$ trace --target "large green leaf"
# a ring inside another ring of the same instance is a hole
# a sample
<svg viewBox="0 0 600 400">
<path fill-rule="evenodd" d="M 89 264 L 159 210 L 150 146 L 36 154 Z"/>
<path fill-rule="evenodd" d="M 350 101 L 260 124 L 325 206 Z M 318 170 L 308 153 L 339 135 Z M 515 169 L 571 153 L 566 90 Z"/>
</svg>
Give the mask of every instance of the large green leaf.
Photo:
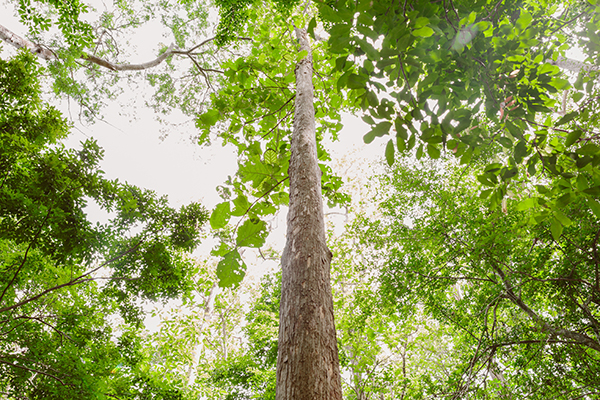
<svg viewBox="0 0 600 400">
<path fill-rule="evenodd" d="M 373 141 L 375 137 L 380 137 L 385 135 L 388 134 L 392 124 L 393 123 L 385 121 L 379 123 L 372 128 L 368 133 L 364 135 L 364 142 L 368 144 L 372 142 Z"/>
<path fill-rule="evenodd" d="M 247 267 L 237 250 L 233 250 L 226 254 L 218 263 L 216 273 L 219 280 L 219 286 L 224 287 L 236 287 L 243 279 L 245 275 Z"/>
<path fill-rule="evenodd" d="M 583 133 L 581 130 L 577 129 L 575 130 L 570 132 L 565 141 L 565 147 L 569 147 L 575 143 L 581 136 Z"/>
<path fill-rule="evenodd" d="M 550 228 L 552 236 L 554 240 L 558 241 L 563 231 L 563 226 L 560 221 L 556 218 L 552 218 Z"/>
<path fill-rule="evenodd" d="M 224 227 L 227 223 L 231 217 L 230 206 L 230 202 L 226 201 L 218 204 L 213 211 L 210 217 L 210 224 L 213 229 L 220 229 Z"/>
<path fill-rule="evenodd" d="M 266 237 L 268 233 L 265 222 L 256 217 L 252 217 L 247 219 L 239 228 L 237 232 L 236 242 L 237 246 L 258 248 L 264 245 Z"/>
</svg>

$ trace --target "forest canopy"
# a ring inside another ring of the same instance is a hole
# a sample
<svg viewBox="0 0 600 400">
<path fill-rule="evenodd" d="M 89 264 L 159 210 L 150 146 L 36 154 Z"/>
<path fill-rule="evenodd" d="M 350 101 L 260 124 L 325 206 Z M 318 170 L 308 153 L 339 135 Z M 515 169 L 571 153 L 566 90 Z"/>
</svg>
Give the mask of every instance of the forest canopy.
<svg viewBox="0 0 600 400">
<path fill-rule="evenodd" d="M 98 11 L 80 1 L 14 1 L 15 11 L 28 30 L 17 34 L 0 25 L 3 46 L 21 49 L 0 59 L 0 393 L 7 399 L 146 399 L 321 399 L 596 398 L 600 393 L 600 224 L 600 85 L 600 5 L 596 0 L 284 1 L 218 0 L 214 6 L 203 2 L 117 2 Z M 87 121 L 102 120 L 104 106 L 145 78 L 154 94 L 147 104 L 165 116 L 175 109 L 194 119 L 198 146 L 228 145 L 236 152 L 238 170 L 217 188 L 222 200 L 209 211 L 196 202 L 177 209 L 150 190 L 106 178 L 100 168 L 103 151 L 92 138 L 73 150 L 62 143 L 71 125 L 52 105 L 52 93 L 75 100 Z M 353 113 L 369 125 L 363 142 L 385 144 L 383 174 L 368 170 L 357 188 L 332 159 L 326 141 L 345 141 L 341 117 Z M 155 43 L 156 59 L 133 64 L 126 42 L 138 26 L 158 21 L 165 27 L 170 44 Z M 281 269 L 253 287 L 246 279 L 248 252 L 281 259 Z M 181 301 L 183 313 L 164 311 L 158 333 L 144 332 L 144 302 Z M 281 211 L 289 210 L 285 249 L 269 249 L 269 222 Z M 211 253 L 192 259 L 203 225 L 217 243 Z M 91 223 L 85 212 L 91 202 L 112 215 L 106 223 Z M 326 210 L 345 214 L 344 230 L 327 230 Z"/>
</svg>

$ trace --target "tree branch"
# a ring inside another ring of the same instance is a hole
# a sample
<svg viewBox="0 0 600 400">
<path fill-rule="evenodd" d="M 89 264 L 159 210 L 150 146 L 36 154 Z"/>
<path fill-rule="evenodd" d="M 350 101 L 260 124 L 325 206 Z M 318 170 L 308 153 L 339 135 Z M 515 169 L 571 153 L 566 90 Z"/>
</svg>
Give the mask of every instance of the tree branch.
<svg viewBox="0 0 600 400">
<path fill-rule="evenodd" d="M 56 376 L 40 370 L 27 367 L 20 365 L 19 365 L 4 361 L 0 359 L 0 363 L 16 368 L 22 369 L 27 371 L 44 375 L 53 379 L 54 379 L 60 383 L 65 387 L 70 386 L 72 387 L 74 385 L 68 384 L 67 384 L 62 380 L 58 377 Z"/>
<path fill-rule="evenodd" d="M 568 58 L 559 56 L 556 61 L 552 60 L 546 60 L 547 64 L 556 65 L 561 68 L 574 72 L 580 72 L 581 70 L 586 71 L 595 71 L 600 70 L 600 66 L 597 65 L 587 64 L 583 62 Z"/>
<path fill-rule="evenodd" d="M 47 221 L 49 217 L 52 212 L 53 208 L 51 207 L 48 211 L 46 215 L 34 237 L 30 242 L 26 250 L 21 263 L 10 282 L 7 285 L 0 296 L 0 302 L 1 302 L 10 286 L 12 286 L 22 269 L 25 264 L 30 250 L 35 242 L 39 236 Z"/>
<path fill-rule="evenodd" d="M 528 315 L 533 321 L 540 324 L 547 331 L 554 335 L 574 340 L 578 343 L 596 351 L 600 352 L 600 343 L 599 343 L 588 336 L 580 333 L 571 331 L 563 328 L 558 328 L 551 325 L 542 318 L 534 311 L 529 306 L 525 304 L 521 298 L 514 293 L 512 285 L 509 282 L 501 268 L 496 263 L 492 262 L 492 267 L 500 277 L 504 285 L 505 290 L 509 299 Z"/>
<path fill-rule="evenodd" d="M 214 40 L 214 37 L 205 40 L 199 44 L 187 50 L 176 49 L 174 44 L 171 44 L 166 51 L 153 60 L 144 63 L 134 64 L 116 64 L 102 58 L 84 52 L 79 58 L 112 71 L 138 71 L 152 68 L 160 64 L 174 54 L 178 54 L 190 56 L 193 51 L 206 44 Z M 17 35 L 5 27 L 0 24 L 0 40 L 5 42 L 18 49 L 23 48 L 29 49 L 32 53 L 43 59 L 49 61 L 58 59 L 56 54 L 51 50 Z M 222 72 L 217 70 L 202 68 L 203 71 Z M 238 40 L 251 40 L 253 39 L 242 37 L 237 37 Z"/>
<path fill-rule="evenodd" d="M 124 256 L 136 250 L 143 241 L 139 241 L 136 245 L 131 248 L 127 250 L 122 252 L 116 256 L 88 272 L 66 283 L 49 288 L 34 296 L 7 307 L 0 308 L 0 313 L 1 313 L 15 309 L 33 301 L 34 301 L 47 294 L 62 288 L 76 285 L 94 280 L 93 278 L 83 279 L 93 273 Z"/>
</svg>

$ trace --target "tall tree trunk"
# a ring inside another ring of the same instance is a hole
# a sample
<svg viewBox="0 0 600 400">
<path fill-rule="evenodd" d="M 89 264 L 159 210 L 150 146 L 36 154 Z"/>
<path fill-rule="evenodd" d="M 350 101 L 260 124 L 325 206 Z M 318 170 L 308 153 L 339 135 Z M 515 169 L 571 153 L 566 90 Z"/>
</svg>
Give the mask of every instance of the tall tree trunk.
<svg viewBox="0 0 600 400">
<path fill-rule="evenodd" d="M 321 186 L 321 175 L 317 159 L 312 77 L 312 55 L 306 31 L 295 28 L 301 51 L 307 51 L 307 56 L 296 65 L 296 86 L 295 111 L 289 172 L 290 182 L 290 204 L 288 216 L 286 245 L 282 257 L 282 294 L 280 310 L 279 345 L 277 368 L 276 400 L 342 400 L 341 384 L 330 279 L 330 264 L 332 255 L 326 244 Z"/>
</svg>

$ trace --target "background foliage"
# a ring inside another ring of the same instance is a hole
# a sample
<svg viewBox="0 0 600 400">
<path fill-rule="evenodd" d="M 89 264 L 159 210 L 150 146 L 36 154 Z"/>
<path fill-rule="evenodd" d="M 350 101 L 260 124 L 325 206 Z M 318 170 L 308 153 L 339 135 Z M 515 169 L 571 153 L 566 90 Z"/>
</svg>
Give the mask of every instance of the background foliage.
<svg viewBox="0 0 600 400">
<path fill-rule="evenodd" d="M 199 229 L 207 219 L 207 213 L 200 204 L 191 204 L 176 210 L 168 206 L 166 198 L 159 198 L 152 192 L 131 185 L 105 179 L 98 167 L 103 152 L 93 140 L 86 141 L 78 150 L 67 149 L 58 141 L 67 135 L 69 127 L 58 111 L 41 100 L 38 77 L 42 72 L 31 54 L 24 52 L 9 60 L 0 60 L 0 148 L 0 172 L 0 330 L 0 391 L 13 398 L 60 399 L 105 398 L 110 395 L 144 399 L 149 393 L 162 393 L 164 398 L 182 398 L 177 386 L 147 372 L 147 360 L 141 352 L 143 339 L 140 335 L 143 320 L 142 301 L 163 301 L 189 295 L 196 267 L 185 253 L 195 248 L 199 241 Z M 89 222 L 84 206 L 92 202 L 114 215 L 107 224 Z M 113 371 L 118 365 L 124 372 L 117 377 Z"/>
<path fill-rule="evenodd" d="M 155 3 L 118 2 L 115 11 L 103 13 L 96 23 L 81 22 L 86 7 L 78 2 L 18 2 L 18 9 L 36 41 L 55 49 L 58 58 L 47 66 L 57 92 L 75 97 L 88 117 L 98 116 L 103 102 L 114 98 L 114 85 L 125 75 L 85 61 L 90 54 L 122 65 L 128 62 L 120 42 L 133 28 L 158 17 L 171 31 L 174 47 L 161 46 L 157 52 L 173 51 L 160 70 L 146 71 L 149 81 L 157 90 L 151 105 L 164 112 L 177 108 L 196 119 L 199 144 L 227 143 L 236 146 L 239 171 L 219 188 L 223 200 L 210 214 L 211 229 L 220 242 L 211 254 L 220 258 L 216 268 L 190 261 L 185 252 L 196 246 L 198 229 L 209 215 L 195 203 L 176 211 L 151 192 L 103 178 L 97 166 L 103 152 L 90 140 L 79 151 L 65 149 L 59 142 L 69 127 L 56 111 L 40 101 L 39 68 L 25 53 L 0 65 L 1 186 L 0 195 L 1 301 L 0 384 L 6 396 L 38 398 L 158 397 L 273 398 L 279 285 L 277 276 L 268 276 L 245 307 L 238 290 L 224 289 L 215 295 L 216 282 L 229 289 L 240 285 L 246 269 L 242 248 L 263 248 L 268 234 L 267 218 L 288 203 L 287 172 L 294 97 L 294 66 L 298 58 L 291 25 L 306 26 L 314 39 L 315 101 L 323 191 L 330 205 L 349 206 L 351 219 L 344 234 L 330 239 L 336 257 L 333 272 L 340 357 L 346 398 L 593 398 L 598 395 L 600 342 L 599 205 L 598 83 L 600 7 L 596 0 L 545 1 L 339 1 L 292 2 L 218 1 L 221 19 L 214 38 L 203 35 L 208 26 L 206 6 L 201 2 Z M 388 170 L 372 182 L 376 195 L 364 209 L 351 204 L 322 139 L 339 137 L 341 112 L 359 113 L 369 126 L 364 142 L 384 141 Z M 140 332 L 141 300 L 159 301 L 183 296 L 196 313 L 165 317 L 160 333 L 145 338 Z M 93 225 L 82 210 L 89 200 L 116 214 L 107 225 Z M 569 47 L 581 48 L 585 62 L 568 71 L 562 62 Z M 61 33 L 52 40 L 44 34 L 53 23 Z"/>
</svg>

